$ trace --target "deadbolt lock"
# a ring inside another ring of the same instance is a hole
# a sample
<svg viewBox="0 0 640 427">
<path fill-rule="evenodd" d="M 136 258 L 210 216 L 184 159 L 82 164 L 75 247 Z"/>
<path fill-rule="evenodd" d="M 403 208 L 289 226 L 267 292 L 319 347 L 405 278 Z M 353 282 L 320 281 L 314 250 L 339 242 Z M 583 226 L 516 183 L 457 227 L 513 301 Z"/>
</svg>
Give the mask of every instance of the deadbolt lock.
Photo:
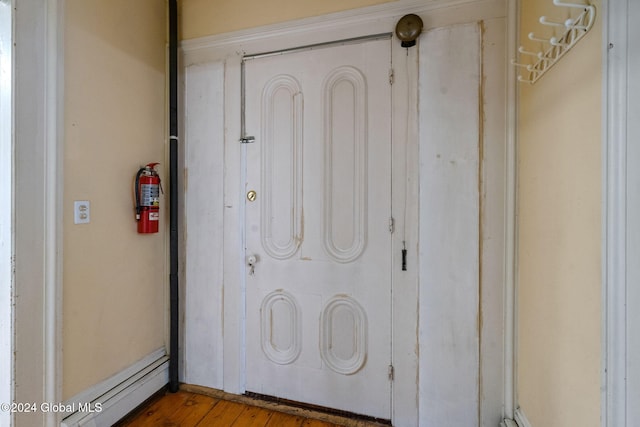
<svg viewBox="0 0 640 427">
<path fill-rule="evenodd" d="M 256 191 L 252 190 L 247 193 L 247 199 L 251 202 L 255 201 L 257 196 L 257 195 Z"/>
</svg>

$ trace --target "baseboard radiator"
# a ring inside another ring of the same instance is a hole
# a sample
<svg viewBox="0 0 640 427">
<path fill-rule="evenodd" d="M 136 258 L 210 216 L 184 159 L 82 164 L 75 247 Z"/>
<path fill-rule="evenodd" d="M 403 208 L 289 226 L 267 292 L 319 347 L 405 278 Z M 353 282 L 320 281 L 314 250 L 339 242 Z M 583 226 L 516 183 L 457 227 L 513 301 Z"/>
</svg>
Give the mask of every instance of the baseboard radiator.
<svg viewBox="0 0 640 427">
<path fill-rule="evenodd" d="M 133 410 L 168 383 L 168 371 L 169 359 L 164 348 L 154 352 L 123 371 L 62 403 L 65 415 L 60 427 L 109 427 Z"/>
</svg>

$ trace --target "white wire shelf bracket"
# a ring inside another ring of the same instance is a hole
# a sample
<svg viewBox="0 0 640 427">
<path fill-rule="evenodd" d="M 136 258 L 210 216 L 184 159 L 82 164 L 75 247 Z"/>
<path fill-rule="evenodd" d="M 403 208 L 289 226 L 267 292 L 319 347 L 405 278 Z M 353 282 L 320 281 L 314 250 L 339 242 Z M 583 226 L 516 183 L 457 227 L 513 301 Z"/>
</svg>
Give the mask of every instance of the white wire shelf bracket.
<svg viewBox="0 0 640 427">
<path fill-rule="evenodd" d="M 567 3 L 559 0 L 552 0 L 555 6 L 581 10 L 577 16 L 566 19 L 563 23 L 541 16 L 539 20 L 540 24 L 553 28 L 557 35 L 547 38 L 538 37 L 532 32 L 528 34 L 528 39 L 543 45 L 540 51 L 528 51 L 522 45 L 518 50 L 519 54 L 519 60 L 512 60 L 512 64 L 524 71 L 518 77 L 519 82 L 534 84 L 580 40 L 587 34 L 592 27 L 595 20 L 596 12 L 595 6 L 588 4 Z"/>
</svg>

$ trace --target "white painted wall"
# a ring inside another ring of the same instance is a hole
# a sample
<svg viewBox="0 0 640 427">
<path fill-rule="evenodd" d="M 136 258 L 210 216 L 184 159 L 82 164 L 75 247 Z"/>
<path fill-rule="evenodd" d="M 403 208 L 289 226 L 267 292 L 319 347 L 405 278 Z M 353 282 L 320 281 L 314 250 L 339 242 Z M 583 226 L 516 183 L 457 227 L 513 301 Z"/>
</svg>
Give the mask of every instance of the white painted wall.
<svg viewBox="0 0 640 427">
<path fill-rule="evenodd" d="M 12 386 L 11 357 L 12 326 L 11 292 L 13 284 L 12 265 L 11 257 L 13 248 L 12 225 L 12 100 L 11 92 L 12 58 L 12 6 L 11 1 L 3 0 L 0 3 L 0 402 L 10 402 Z M 9 425 L 10 415 L 7 411 L 1 411 L 0 416 L 0 425 Z"/>
</svg>

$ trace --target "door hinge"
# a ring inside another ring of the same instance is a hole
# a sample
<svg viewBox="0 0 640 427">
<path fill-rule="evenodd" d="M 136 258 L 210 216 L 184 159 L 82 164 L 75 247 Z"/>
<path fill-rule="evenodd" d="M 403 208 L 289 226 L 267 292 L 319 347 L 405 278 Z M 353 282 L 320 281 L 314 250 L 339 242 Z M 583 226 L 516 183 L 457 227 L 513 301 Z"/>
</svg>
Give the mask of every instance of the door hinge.
<svg viewBox="0 0 640 427">
<path fill-rule="evenodd" d="M 395 227 L 395 221 L 393 217 L 390 217 L 389 220 L 389 231 L 390 233 L 394 233 Z"/>
<path fill-rule="evenodd" d="M 389 81 L 390 85 L 393 85 L 394 81 L 394 69 L 391 68 L 389 71 Z"/>
<path fill-rule="evenodd" d="M 388 375 L 389 381 L 393 381 L 394 379 L 394 369 L 393 365 L 389 365 L 388 368 Z"/>
</svg>

